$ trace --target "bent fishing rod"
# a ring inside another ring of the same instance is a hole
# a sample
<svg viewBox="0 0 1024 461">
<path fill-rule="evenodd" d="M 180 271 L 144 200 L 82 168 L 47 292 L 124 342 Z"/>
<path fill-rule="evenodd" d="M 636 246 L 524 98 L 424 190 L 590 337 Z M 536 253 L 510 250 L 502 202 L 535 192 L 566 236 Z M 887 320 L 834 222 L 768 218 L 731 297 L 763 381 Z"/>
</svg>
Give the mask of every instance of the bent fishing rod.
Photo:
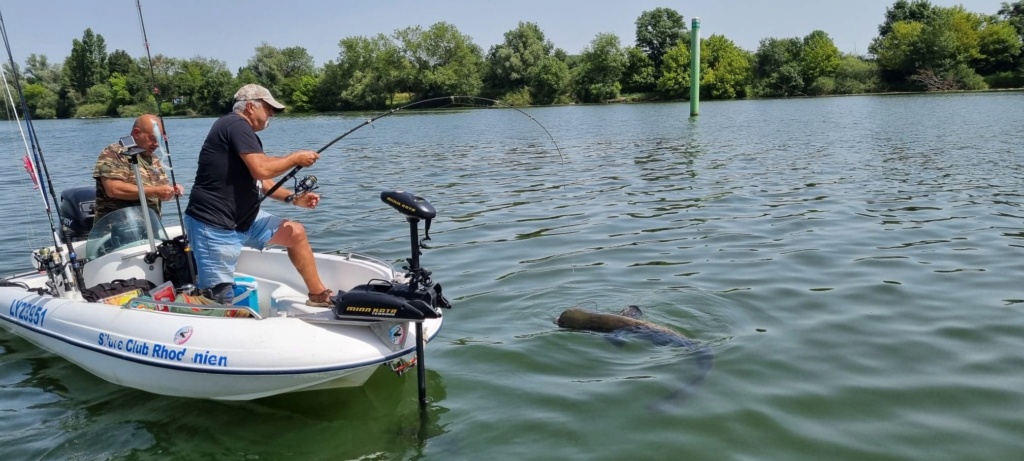
<svg viewBox="0 0 1024 461">
<path fill-rule="evenodd" d="M 53 217 L 54 211 L 57 216 L 57 222 L 64 223 L 58 205 L 58 201 L 38 139 L 20 80 L 18 69 L 13 57 L 2 12 L 0 14 L 0 36 L 2 36 L 19 98 L 28 135 L 31 145 L 31 152 L 34 162 L 40 167 L 36 170 L 46 181 L 40 181 L 40 192 L 42 196 L 54 242 L 55 253 L 41 251 L 37 257 L 41 269 L 45 267 L 52 277 L 54 272 L 60 272 L 65 293 L 84 288 L 84 283 L 79 262 L 73 246 L 54 221 Z M 60 255 L 62 243 L 66 246 L 68 253 L 68 262 L 64 263 Z M 47 199 L 46 190 L 48 191 L 51 198 Z M 50 200 L 52 200 L 53 208 L 51 208 Z M 70 275 L 68 271 L 69 266 L 71 270 Z M 57 290 L 56 286 L 52 287 Z"/>
<path fill-rule="evenodd" d="M 333 145 L 358 130 L 380 119 L 394 114 L 405 109 L 424 104 L 441 101 L 450 101 L 449 106 L 455 104 L 457 100 L 483 101 L 519 112 L 541 127 L 552 142 L 560 158 L 564 163 L 564 157 L 556 141 L 547 128 L 531 115 L 520 109 L 497 100 L 474 96 L 457 95 L 425 99 L 401 106 L 376 115 L 363 122 L 330 141 L 315 152 L 320 154 Z M 262 195 L 246 212 L 240 222 L 244 222 L 255 213 L 258 212 L 260 204 L 275 192 L 287 181 L 294 178 L 303 167 L 297 166 L 291 170 L 279 181 Z M 298 183 L 293 194 L 289 198 L 295 197 L 316 188 L 316 177 L 308 176 Z"/>
</svg>

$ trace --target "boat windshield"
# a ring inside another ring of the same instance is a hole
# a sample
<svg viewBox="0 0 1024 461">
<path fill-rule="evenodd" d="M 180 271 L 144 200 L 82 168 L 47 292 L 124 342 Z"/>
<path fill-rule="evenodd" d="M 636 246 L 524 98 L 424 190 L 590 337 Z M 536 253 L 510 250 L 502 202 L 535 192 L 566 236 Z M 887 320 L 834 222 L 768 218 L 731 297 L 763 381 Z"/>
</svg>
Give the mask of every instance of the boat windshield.
<svg viewBox="0 0 1024 461">
<path fill-rule="evenodd" d="M 120 209 L 106 215 L 96 222 L 89 234 L 86 249 L 85 261 L 89 261 L 122 248 L 140 245 L 149 241 L 146 231 L 145 220 L 142 214 L 143 210 L 142 206 L 133 206 Z M 159 242 L 168 239 L 166 232 L 159 217 L 152 209 L 144 208 L 149 214 L 154 233 L 154 241 Z"/>
</svg>

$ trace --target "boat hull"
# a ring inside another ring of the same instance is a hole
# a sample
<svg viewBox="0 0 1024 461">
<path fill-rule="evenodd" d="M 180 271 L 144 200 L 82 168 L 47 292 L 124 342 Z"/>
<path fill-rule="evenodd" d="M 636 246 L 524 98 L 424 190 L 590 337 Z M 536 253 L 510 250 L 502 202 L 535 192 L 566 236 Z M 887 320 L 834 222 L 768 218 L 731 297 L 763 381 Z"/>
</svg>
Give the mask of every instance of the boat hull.
<svg viewBox="0 0 1024 461">
<path fill-rule="evenodd" d="M 164 395 L 207 399 L 246 400 L 295 391 L 362 385 L 379 365 L 414 353 L 418 339 L 414 322 L 385 322 L 384 336 L 363 322 L 308 322 L 308 318 L 328 310 L 304 306 L 305 294 L 286 282 L 270 280 L 273 270 L 288 266 L 286 253 L 269 250 L 244 254 L 238 266 L 259 281 L 261 317 L 233 318 L 133 308 L 59 298 L 13 286 L 0 287 L 0 326 L 112 383 Z M 344 278 L 347 285 L 392 275 L 390 267 L 370 259 L 333 255 L 316 255 L 318 266 L 327 281 Z M 424 340 L 429 341 L 441 330 L 441 317 L 423 322 Z M 46 280 L 43 275 L 31 274 L 7 280 L 38 287 Z"/>
</svg>

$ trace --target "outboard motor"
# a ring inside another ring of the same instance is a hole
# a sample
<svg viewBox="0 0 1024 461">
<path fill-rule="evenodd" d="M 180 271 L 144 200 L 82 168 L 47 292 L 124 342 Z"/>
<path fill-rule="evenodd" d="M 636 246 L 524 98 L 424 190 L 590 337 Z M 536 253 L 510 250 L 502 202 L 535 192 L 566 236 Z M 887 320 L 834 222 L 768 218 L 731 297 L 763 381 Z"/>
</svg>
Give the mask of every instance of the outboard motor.
<svg viewBox="0 0 1024 461">
<path fill-rule="evenodd" d="M 336 318 L 344 320 L 401 320 L 417 322 L 441 317 L 440 308 L 451 308 L 451 304 L 444 298 L 440 284 L 435 283 L 430 279 L 431 272 L 419 266 L 420 248 L 426 248 L 423 242 L 430 239 L 429 235 L 430 221 L 437 214 L 431 204 L 423 198 L 404 191 L 386 191 L 381 193 L 381 200 L 405 215 L 410 225 L 410 235 L 412 256 L 406 260 L 410 265 L 402 267 L 407 271 L 408 283 L 399 284 L 388 281 L 379 280 L 360 285 L 337 297 L 333 309 Z M 418 223 L 421 219 L 426 221 L 424 241 L 418 241 Z"/>
<path fill-rule="evenodd" d="M 412 255 L 408 260 L 409 265 L 403 267 L 407 272 L 408 283 L 395 283 L 388 281 L 374 281 L 357 287 L 335 298 L 333 313 L 338 320 L 349 320 L 407 322 L 414 322 L 416 333 L 416 363 L 420 408 L 423 413 L 427 408 L 426 379 L 424 349 L 425 344 L 423 323 L 425 319 L 441 318 L 440 308 L 451 308 L 451 304 L 443 297 L 440 284 L 435 284 L 430 278 L 431 272 L 419 266 L 420 248 L 426 248 L 423 241 L 429 240 L 429 229 L 431 220 L 437 214 L 431 204 L 423 198 L 404 191 L 386 191 L 381 193 L 381 200 L 405 215 L 409 224 Z M 426 221 L 424 240 L 418 242 L 418 223 L 421 219 Z"/>
<path fill-rule="evenodd" d="M 94 223 L 94 211 L 96 196 L 96 190 L 94 186 L 82 186 L 63 190 L 61 194 L 60 213 L 62 220 L 62 230 L 65 240 L 70 242 L 86 239 Z"/>
</svg>

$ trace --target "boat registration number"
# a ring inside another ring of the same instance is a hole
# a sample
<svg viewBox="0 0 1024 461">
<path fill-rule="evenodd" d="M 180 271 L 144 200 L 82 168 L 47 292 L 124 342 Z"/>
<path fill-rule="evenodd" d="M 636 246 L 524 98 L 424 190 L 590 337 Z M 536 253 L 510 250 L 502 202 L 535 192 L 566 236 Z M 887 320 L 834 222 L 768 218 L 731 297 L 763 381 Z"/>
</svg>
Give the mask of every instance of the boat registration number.
<svg viewBox="0 0 1024 461">
<path fill-rule="evenodd" d="M 27 323 L 37 326 L 43 326 L 48 309 L 20 300 L 15 300 L 10 304 L 9 315 L 12 317 Z"/>
</svg>

